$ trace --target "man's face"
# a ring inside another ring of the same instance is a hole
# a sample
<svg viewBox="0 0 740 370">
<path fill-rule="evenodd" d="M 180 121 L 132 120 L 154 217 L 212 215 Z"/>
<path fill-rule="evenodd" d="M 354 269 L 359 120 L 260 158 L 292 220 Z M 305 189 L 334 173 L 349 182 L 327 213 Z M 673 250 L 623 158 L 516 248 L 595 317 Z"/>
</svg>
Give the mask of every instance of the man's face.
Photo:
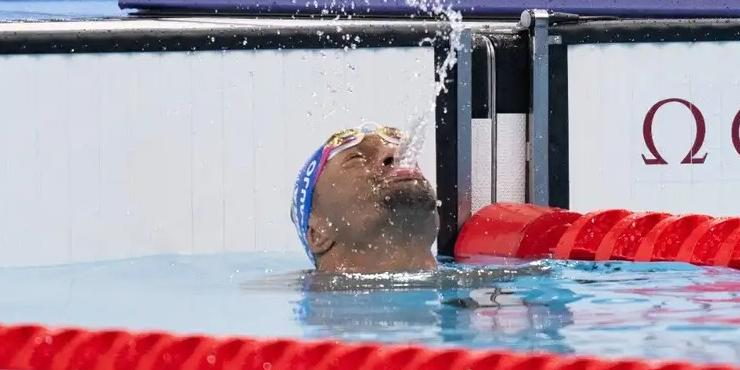
<svg viewBox="0 0 740 370">
<path fill-rule="evenodd" d="M 435 194 L 429 182 L 418 169 L 400 169 L 394 166 L 394 157 L 398 146 L 386 141 L 376 134 L 369 134 L 357 145 L 342 151 L 328 161 L 319 178 L 314 195 L 314 209 L 311 217 L 323 217 L 325 226 L 331 228 L 330 232 L 342 243 L 361 246 L 386 231 L 393 235 L 394 226 L 400 228 L 432 218 L 434 223 L 432 232 L 436 235 L 437 221 Z M 419 228 L 416 232 L 430 233 Z"/>
</svg>

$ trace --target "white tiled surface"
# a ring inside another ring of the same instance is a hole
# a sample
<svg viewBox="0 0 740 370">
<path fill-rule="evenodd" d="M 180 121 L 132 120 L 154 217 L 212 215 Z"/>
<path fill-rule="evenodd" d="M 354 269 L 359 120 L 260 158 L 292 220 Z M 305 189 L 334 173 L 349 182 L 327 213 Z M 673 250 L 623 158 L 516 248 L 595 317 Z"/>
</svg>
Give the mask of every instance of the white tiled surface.
<svg viewBox="0 0 740 370">
<path fill-rule="evenodd" d="M 341 50 L 322 50 L 135 53 L 0 56 L 0 213 L 0 266 L 40 265 L 168 253 L 300 249 L 288 217 L 291 191 L 296 172 L 306 158 L 331 132 L 369 120 L 404 126 L 433 102 L 433 52 L 430 47 Z M 421 164 L 429 179 L 435 179 L 435 148 L 428 139 Z M 431 139 L 434 127 L 429 127 L 426 134 Z"/>
<path fill-rule="evenodd" d="M 599 44 L 568 46 L 568 81 L 570 153 L 570 192 L 571 208 L 582 211 L 604 208 L 668 211 L 677 213 L 698 212 L 714 215 L 740 215 L 740 209 L 740 151 L 733 146 L 731 124 L 740 106 L 740 42 Z M 669 164 L 665 165 L 646 165 L 641 155 L 651 156 L 643 137 L 643 123 L 647 112 L 656 102 L 671 98 L 680 98 L 690 102 L 700 109 L 706 124 L 706 137 L 698 156 L 708 155 L 704 164 L 680 164 L 690 150 L 695 139 L 697 129 L 691 111 L 679 103 L 668 103 L 658 110 L 654 118 L 652 133 L 657 149 Z"/>
</svg>

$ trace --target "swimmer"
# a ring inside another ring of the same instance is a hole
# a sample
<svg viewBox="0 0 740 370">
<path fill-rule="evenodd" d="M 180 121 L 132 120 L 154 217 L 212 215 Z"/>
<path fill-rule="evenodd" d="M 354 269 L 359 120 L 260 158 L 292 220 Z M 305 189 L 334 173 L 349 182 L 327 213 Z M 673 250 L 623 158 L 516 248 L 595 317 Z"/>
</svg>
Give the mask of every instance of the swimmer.
<svg viewBox="0 0 740 370">
<path fill-rule="evenodd" d="M 343 130 L 331 136 L 309 159 L 300 171 L 294 190 L 291 217 L 306 252 L 318 272 L 368 273 L 429 271 L 436 269 L 436 261 L 431 249 L 439 227 L 435 192 L 418 167 L 412 169 L 395 167 L 395 156 L 399 145 L 404 139 L 404 133 L 398 129 L 370 124 L 366 124 L 357 128 Z"/>
</svg>

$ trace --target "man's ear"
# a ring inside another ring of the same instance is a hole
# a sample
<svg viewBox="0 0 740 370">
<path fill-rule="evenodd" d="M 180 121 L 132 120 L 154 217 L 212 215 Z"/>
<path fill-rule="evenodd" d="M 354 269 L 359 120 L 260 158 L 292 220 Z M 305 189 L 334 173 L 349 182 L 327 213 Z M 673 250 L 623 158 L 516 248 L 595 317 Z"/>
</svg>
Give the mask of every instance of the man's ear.
<svg viewBox="0 0 740 370">
<path fill-rule="evenodd" d="M 315 255 L 319 255 L 325 253 L 333 247 L 335 243 L 333 230 L 327 227 L 327 222 L 319 217 L 310 217 L 307 235 L 308 242 L 312 253 Z"/>
</svg>

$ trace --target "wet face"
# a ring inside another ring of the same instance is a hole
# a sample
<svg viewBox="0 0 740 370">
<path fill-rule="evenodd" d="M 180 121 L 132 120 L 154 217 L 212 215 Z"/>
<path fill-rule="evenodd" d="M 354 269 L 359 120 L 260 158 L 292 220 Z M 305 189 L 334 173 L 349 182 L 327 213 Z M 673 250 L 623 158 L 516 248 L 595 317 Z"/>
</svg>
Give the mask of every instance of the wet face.
<svg viewBox="0 0 740 370">
<path fill-rule="evenodd" d="M 369 134 L 357 145 L 340 152 L 327 163 L 318 180 L 313 200 L 314 204 L 310 221 L 309 239 L 320 266 L 327 266 L 322 259 L 344 260 L 345 270 L 366 271 L 365 265 L 390 265 L 385 269 L 404 270 L 403 261 L 387 261 L 392 258 L 433 260 L 430 247 L 436 236 L 438 225 L 435 194 L 429 182 L 418 169 L 400 169 L 394 166 L 394 157 L 397 147 L 374 134 Z"/>
</svg>

